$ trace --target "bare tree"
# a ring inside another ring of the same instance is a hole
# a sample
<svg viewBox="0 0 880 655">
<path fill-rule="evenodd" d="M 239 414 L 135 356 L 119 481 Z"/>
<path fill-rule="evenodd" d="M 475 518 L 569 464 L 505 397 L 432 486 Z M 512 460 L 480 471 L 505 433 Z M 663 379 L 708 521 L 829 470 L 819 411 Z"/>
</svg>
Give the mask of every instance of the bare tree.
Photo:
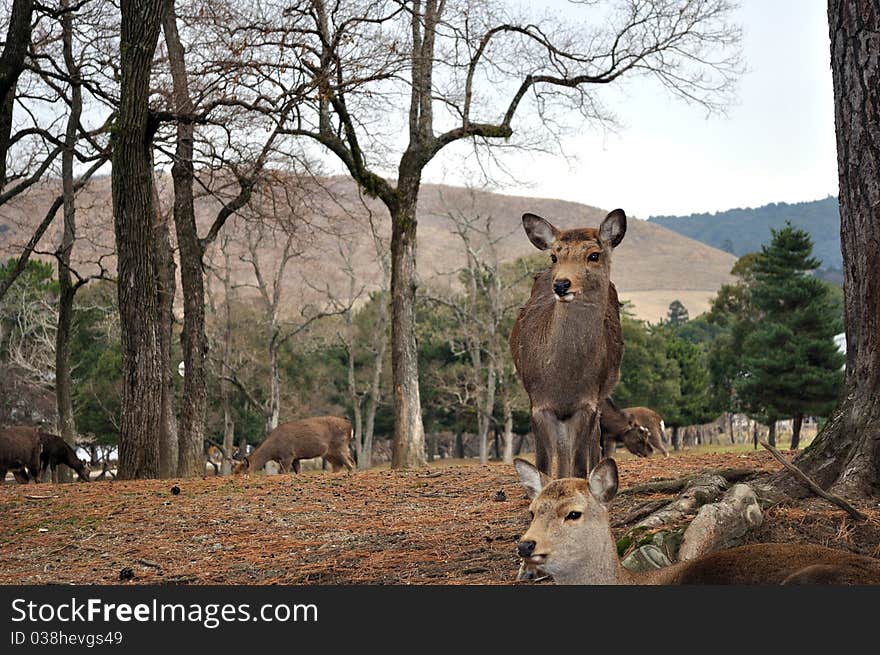
<svg viewBox="0 0 880 655">
<path fill-rule="evenodd" d="M 285 6 L 281 22 L 256 15 L 251 30 L 260 34 L 284 32 L 283 42 L 300 67 L 296 80 L 306 79 L 312 90 L 297 105 L 285 133 L 312 140 L 334 155 L 363 190 L 385 203 L 392 220 L 392 373 L 395 413 L 392 466 L 399 469 L 424 463 L 424 433 L 421 416 L 414 312 L 417 211 L 420 184 L 425 167 L 446 147 L 466 140 L 477 145 L 506 144 L 514 135 L 514 120 L 529 113 L 546 129 L 573 122 L 572 117 L 603 121 L 610 116 L 601 106 L 597 90 L 626 76 L 651 75 L 677 95 L 712 109 L 723 103 L 739 70 L 737 47 L 740 32 L 727 22 L 732 6 L 725 0 L 634 0 L 611 11 L 587 7 L 599 27 L 590 30 L 550 18 L 540 21 L 517 17 L 499 3 L 442 0 L 330 2 L 311 0 Z M 381 173 L 393 169 L 397 181 L 389 181 Z M 401 130 L 405 141 L 397 150 Z"/>
<path fill-rule="evenodd" d="M 390 282 L 390 261 L 387 240 L 380 235 L 372 214 L 367 206 L 370 227 L 369 237 L 372 253 L 379 264 L 380 276 L 378 286 L 369 297 L 376 310 L 375 316 L 370 315 L 368 334 L 364 335 L 357 323 L 356 303 L 367 293 L 355 265 L 356 258 L 370 256 L 357 250 L 360 240 L 357 235 L 340 235 L 338 242 L 338 253 L 347 282 L 347 294 L 341 297 L 331 294 L 332 306 L 343 314 L 345 320 L 344 331 L 336 334 L 346 351 L 347 359 L 347 387 L 353 414 L 354 441 L 359 469 L 366 470 L 372 466 L 372 447 L 376 414 L 381 402 L 381 385 L 388 338 L 389 315 L 388 298 Z M 365 366 L 366 380 L 360 384 L 357 373 L 357 362 L 363 349 L 369 364 Z"/>
<path fill-rule="evenodd" d="M 507 335 L 502 331 L 505 321 L 509 332 L 510 319 L 522 301 L 511 292 L 529 272 L 526 268 L 518 273 L 502 269 L 496 246 L 510 234 L 500 234 L 493 226 L 492 215 L 483 216 L 474 210 L 474 197 L 471 193 L 471 210 L 450 210 L 446 215 L 465 255 L 465 265 L 453 273 L 465 290 L 444 295 L 429 294 L 430 300 L 447 308 L 454 318 L 456 330 L 449 338 L 454 353 L 468 358 L 473 379 L 469 381 L 477 416 L 477 436 L 481 463 L 487 463 L 489 458 L 489 432 L 493 425 L 499 382 L 509 382 L 509 373 L 512 367 L 507 346 Z M 509 428 L 505 433 L 505 451 L 512 450 L 512 400 L 509 390 L 505 390 L 505 423 Z"/>
</svg>

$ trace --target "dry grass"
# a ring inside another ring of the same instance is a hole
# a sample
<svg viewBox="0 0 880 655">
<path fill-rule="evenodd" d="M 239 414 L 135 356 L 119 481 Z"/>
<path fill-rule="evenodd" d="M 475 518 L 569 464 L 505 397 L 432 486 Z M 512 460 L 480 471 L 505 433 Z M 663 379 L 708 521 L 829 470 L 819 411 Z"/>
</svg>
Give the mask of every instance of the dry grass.
<svg viewBox="0 0 880 655">
<path fill-rule="evenodd" d="M 246 584 L 510 584 L 518 567 L 513 545 L 527 525 L 527 501 L 508 465 L 443 465 L 407 472 L 374 470 L 347 475 L 315 472 L 307 475 L 264 476 L 152 481 L 119 481 L 82 484 L 26 486 L 7 484 L 0 487 L 0 584 L 118 583 L 120 570 L 131 567 L 139 583 Z M 751 537 L 758 541 L 811 541 L 876 556 L 880 527 L 878 508 L 866 508 L 872 519 L 866 524 L 855 524 L 825 503 L 810 500 L 796 506 L 770 509 L 764 526 Z M 621 483 L 626 486 L 661 478 L 674 478 L 708 468 L 730 467 L 775 470 L 779 467 L 766 453 L 748 452 L 621 460 Z M 625 496 L 613 507 L 613 516 L 620 516 L 647 497 Z M 495 501 L 498 490 L 504 490 L 507 500 Z M 178 496 L 169 491 L 175 483 L 182 489 Z"/>
</svg>

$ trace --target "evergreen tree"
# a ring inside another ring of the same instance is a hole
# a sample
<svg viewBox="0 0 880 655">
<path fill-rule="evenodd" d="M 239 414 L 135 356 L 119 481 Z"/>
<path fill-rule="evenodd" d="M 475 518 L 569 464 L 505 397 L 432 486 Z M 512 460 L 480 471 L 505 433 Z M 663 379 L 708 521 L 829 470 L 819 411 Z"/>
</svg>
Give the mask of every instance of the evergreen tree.
<svg viewBox="0 0 880 655">
<path fill-rule="evenodd" d="M 819 267 L 819 261 L 812 256 L 812 241 L 808 233 L 788 223 L 782 230 L 774 231 L 771 243 L 763 247 L 753 266 L 754 281 L 749 289 L 748 301 L 757 319 L 750 323 L 752 329 L 741 341 L 741 374 L 735 382 L 736 393 L 749 414 L 770 426 L 770 442 L 775 443 L 774 423 L 779 419 L 793 417 L 795 425 L 792 446 L 797 447 L 801 422 L 805 414 L 827 415 L 835 403 L 842 381 L 843 357 L 837 350 L 832 337 L 842 329 L 835 299 L 827 283 L 811 274 Z"/>
<path fill-rule="evenodd" d="M 664 422 L 672 428 L 672 445 L 675 450 L 679 450 L 678 427 L 705 423 L 714 419 L 716 414 L 710 391 L 710 383 L 705 354 L 701 347 L 676 335 L 673 330 L 664 330 L 666 338 L 666 357 L 677 365 L 678 373 L 678 381 L 680 394 L 663 414 Z"/>
<path fill-rule="evenodd" d="M 670 303 L 667 315 L 669 324 L 677 327 L 689 321 L 689 313 L 685 306 L 677 299 Z"/>
</svg>

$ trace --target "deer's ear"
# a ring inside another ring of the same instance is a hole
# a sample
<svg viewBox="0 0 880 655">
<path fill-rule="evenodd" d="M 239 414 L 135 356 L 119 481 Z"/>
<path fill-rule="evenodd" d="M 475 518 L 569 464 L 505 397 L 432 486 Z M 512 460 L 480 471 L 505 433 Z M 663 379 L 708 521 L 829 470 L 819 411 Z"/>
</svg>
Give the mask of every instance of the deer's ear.
<svg viewBox="0 0 880 655">
<path fill-rule="evenodd" d="M 515 458 L 514 465 L 516 470 L 521 484 L 525 489 L 529 498 L 532 499 L 539 495 L 547 480 L 546 476 L 532 464 L 525 460 L 520 458 Z"/>
<path fill-rule="evenodd" d="M 627 224 L 625 212 L 618 208 L 609 213 L 600 225 L 599 232 L 600 237 L 603 241 L 611 244 L 612 248 L 616 248 L 625 236 Z"/>
<path fill-rule="evenodd" d="M 559 232 L 552 224 L 539 216 L 529 213 L 522 215 L 522 223 L 529 239 L 534 246 L 540 250 L 548 250 L 556 240 Z"/>
<path fill-rule="evenodd" d="M 593 496 L 603 505 L 607 505 L 613 498 L 616 494 L 618 489 L 618 471 L 615 459 L 607 458 L 599 462 L 589 475 L 588 481 L 590 490 Z"/>
</svg>

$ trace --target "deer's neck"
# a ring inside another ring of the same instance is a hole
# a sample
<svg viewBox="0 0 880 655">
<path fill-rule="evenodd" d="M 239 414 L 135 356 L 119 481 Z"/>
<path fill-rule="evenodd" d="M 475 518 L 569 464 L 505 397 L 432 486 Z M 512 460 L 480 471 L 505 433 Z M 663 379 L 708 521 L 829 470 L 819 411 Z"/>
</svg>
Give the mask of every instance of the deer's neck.
<svg viewBox="0 0 880 655">
<path fill-rule="evenodd" d="M 616 544 L 610 531 L 602 538 L 600 543 L 593 543 L 584 550 L 584 555 L 576 568 L 566 572 L 553 573 L 554 582 L 563 585 L 658 585 L 669 584 L 679 570 L 686 563 L 678 563 L 659 569 L 641 572 L 634 572 L 622 566 L 618 556 Z"/>
</svg>

